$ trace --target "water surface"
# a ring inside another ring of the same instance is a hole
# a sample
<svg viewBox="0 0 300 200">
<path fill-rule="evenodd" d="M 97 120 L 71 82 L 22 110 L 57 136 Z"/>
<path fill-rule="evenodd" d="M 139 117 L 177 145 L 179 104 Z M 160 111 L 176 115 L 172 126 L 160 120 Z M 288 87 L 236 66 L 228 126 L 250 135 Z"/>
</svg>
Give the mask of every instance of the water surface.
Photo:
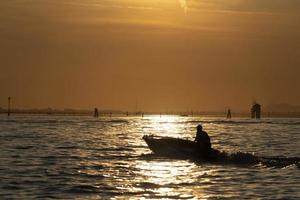
<svg viewBox="0 0 300 200">
<path fill-rule="evenodd" d="M 129 199 L 155 199 L 159 198 L 178 199 L 300 199 L 300 172 L 298 163 L 260 163 L 252 165 L 225 163 L 195 162 L 191 160 L 179 160 L 153 156 L 148 156 L 151 152 L 141 137 L 145 134 L 152 134 L 190 139 L 194 139 L 196 127 L 200 122 L 211 137 L 214 148 L 231 153 L 239 151 L 257 156 L 276 157 L 299 157 L 300 147 L 300 119 L 266 119 L 258 120 L 242 119 L 225 120 L 221 118 L 161 116 L 129 117 L 95 118 L 84 116 L 15 115 L 8 118 L 2 114 L 0 121 L 0 199 L 14 198 L 23 199 L 39 198 L 84 199 L 101 199 L 106 198 Z"/>
</svg>

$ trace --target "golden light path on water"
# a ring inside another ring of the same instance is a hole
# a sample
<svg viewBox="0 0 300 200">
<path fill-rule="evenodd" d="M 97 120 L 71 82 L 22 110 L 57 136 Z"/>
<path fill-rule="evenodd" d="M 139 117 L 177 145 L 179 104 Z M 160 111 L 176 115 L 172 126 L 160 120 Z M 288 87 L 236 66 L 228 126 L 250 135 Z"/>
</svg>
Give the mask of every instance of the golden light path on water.
<svg viewBox="0 0 300 200">
<path fill-rule="evenodd" d="M 197 180 L 199 176 L 210 176 L 213 170 L 205 170 L 198 173 L 195 173 L 196 166 L 186 161 L 165 161 L 157 160 L 159 161 L 142 162 L 136 163 L 136 168 L 139 169 L 139 176 L 143 176 L 145 183 L 149 185 L 149 189 L 163 197 L 168 197 L 177 196 L 181 198 L 195 196 L 199 196 L 206 197 L 205 192 L 200 189 L 196 191 L 195 190 L 191 191 L 183 187 L 194 184 Z M 210 182 L 210 178 L 205 178 L 200 181 L 203 183 Z"/>
<path fill-rule="evenodd" d="M 177 123 L 179 120 L 178 116 L 156 116 L 152 117 L 149 117 L 149 123 L 151 127 L 155 127 L 154 128 L 155 133 L 159 133 L 168 136 L 174 136 L 178 137 L 178 133 L 180 132 L 180 128 L 178 127 Z"/>
<path fill-rule="evenodd" d="M 143 118 L 133 118 L 134 131 L 126 134 L 128 135 L 120 134 L 126 139 L 118 141 L 121 142 L 118 146 L 132 145 L 144 148 L 136 148 L 134 153 L 138 159 L 123 160 L 122 158 L 112 161 L 110 157 L 106 160 L 92 161 L 87 161 L 79 163 L 80 166 L 103 166 L 103 169 L 88 168 L 84 170 L 79 170 L 78 173 L 88 176 L 103 176 L 107 180 L 107 186 L 116 188 L 121 191 L 133 194 L 138 193 L 144 193 L 143 198 L 152 198 L 150 194 L 155 194 L 155 197 L 162 198 L 183 198 L 194 199 L 195 197 L 203 199 L 209 199 L 211 195 L 210 191 L 214 184 L 219 181 L 220 177 L 227 172 L 217 166 L 185 160 L 172 159 L 164 157 L 143 158 L 143 155 L 150 155 L 151 151 L 148 148 L 146 144 L 140 137 L 151 134 L 161 136 L 166 136 L 178 138 L 183 138 L 193 140 L 195 136 L 196 125 L 201 122 L 201 118 L 195 121 L 179 116 L 157 116 L 146 116 Z M 208 130 L 211 137 L 218 137 L 218 131 L 213 130 L 217 128 L 220 131 L 224 131 L 224 125 L 220 125 L 214 126 L 207 122 L 204 126 L 205 130 Z M 231 197 L 236 195 L 229 190 L 223 196 Z M 122 156 L 122 151 L 116 153 L 116 156 Z M 80 153 L 84 157 L 89 157 L 89 155 Z M 105 140 L 112 141 L 108 136 Z M 135 199 L 141 199 L 140 196 Z M 98 187 L 96 183 L 94 186 Z"/>
<path fill-rule="evenodd" d="M 163 198 L 175 197 L 186 198 L 190 199 L 194 196 L 201 196 L 205 199 L 209 197 L 204 191 L 199 188 L 195 195 L 195 191 L 190 191 L 186 189 L 180 189 L 181 186 L 193 184 L 198 181 L 198 177 L 205 177 L 207 178 L 202 178 L 201 183 L 208 183 L 211 181 L 209 178 L 215 170 L 202 170 L 195 173 L 199 167 L 195 164 L 191 162 L 184 160 L 170 160 L 164 161 L 164 159 L 157 159 L 159 160 L 141 161 L 137 161 L 135 165 L 136 170 L 138 177 L 143 177 L 142 183 L 149 186 L 149 190 L 159 194 Z M 149 120 L 149 124 L 153 129 L 154 133 L 163 136 L 178 137 L 181 132 L 183 127 L 178 125 L 182 117 L 176 116 L 152 116 L 145 119 Z M 132 192 L 136 191 L 136 188 L 131 188 Z"/>
</svg>

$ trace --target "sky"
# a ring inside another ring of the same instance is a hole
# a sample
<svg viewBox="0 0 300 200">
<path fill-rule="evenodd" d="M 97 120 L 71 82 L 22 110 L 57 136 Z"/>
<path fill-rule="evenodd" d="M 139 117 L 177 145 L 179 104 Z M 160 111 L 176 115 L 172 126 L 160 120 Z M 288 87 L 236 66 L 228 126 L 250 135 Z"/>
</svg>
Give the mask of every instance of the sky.
<svg viewBox="0 0 300 200">
<path fill-rule="evenodd" d="M 300 0 L 294 0 L 1 0 L 0 5 L 0 107 L 6 107 L 8 95 L 12 97 L 13 107 L 24 108 L 70 108 L 91 109 L 95 107 L 102 109 L 157 111 L 186 111 L 190 110 L 207 111 L 221 111 L 229 108 L 240 111 L 248 110 L 254 99 L 263 105 L 282 103 L 300 105 Z"/>
</svg>

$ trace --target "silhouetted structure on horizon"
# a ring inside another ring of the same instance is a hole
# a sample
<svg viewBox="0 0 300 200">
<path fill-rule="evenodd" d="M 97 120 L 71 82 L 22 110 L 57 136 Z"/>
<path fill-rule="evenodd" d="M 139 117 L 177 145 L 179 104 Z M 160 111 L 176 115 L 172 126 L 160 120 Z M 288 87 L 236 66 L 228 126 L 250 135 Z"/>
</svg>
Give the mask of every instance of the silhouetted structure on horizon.
<svg viewBox="0 0 300 200">
<path fill-rule="evenodd" d="M 260 119 L 261 117 L 261 105 L 255 102 L 254 102 L 251 109 L 251 118 L 254 119 L 254 118 L 256 119 Z"/>
<path fill-rule="evenodd" d="M 228 109 L 227 114 L 227 119 L 231 119 L 232 117 L 231 113 L 231 109 Z"/>
<path fill-rule="evenodd" d="M 11 111 L 11 97 L 8 97 L 8 105 L 7 114 L 9 118 Z"/>
<path fill-rule="evenodd" d="M 98 108 L 95 108 L 94 111 L 94 117 L 96 118 L 100 117 L 99 116 Z"/>
</svg>

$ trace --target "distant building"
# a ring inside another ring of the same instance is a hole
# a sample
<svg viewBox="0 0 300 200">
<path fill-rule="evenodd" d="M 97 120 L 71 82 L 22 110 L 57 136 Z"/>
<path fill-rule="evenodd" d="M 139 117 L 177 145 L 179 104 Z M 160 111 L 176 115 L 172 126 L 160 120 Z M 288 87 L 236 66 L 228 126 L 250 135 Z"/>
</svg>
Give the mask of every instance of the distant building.
<svg viewBox="0 0 300 200">
<path fill-rule="evenodd" d="M 261 117 L 261 105 L 255 102 L 252 106 L 251 111 L 251 118 L 260 119 Z"/>
</svg>

